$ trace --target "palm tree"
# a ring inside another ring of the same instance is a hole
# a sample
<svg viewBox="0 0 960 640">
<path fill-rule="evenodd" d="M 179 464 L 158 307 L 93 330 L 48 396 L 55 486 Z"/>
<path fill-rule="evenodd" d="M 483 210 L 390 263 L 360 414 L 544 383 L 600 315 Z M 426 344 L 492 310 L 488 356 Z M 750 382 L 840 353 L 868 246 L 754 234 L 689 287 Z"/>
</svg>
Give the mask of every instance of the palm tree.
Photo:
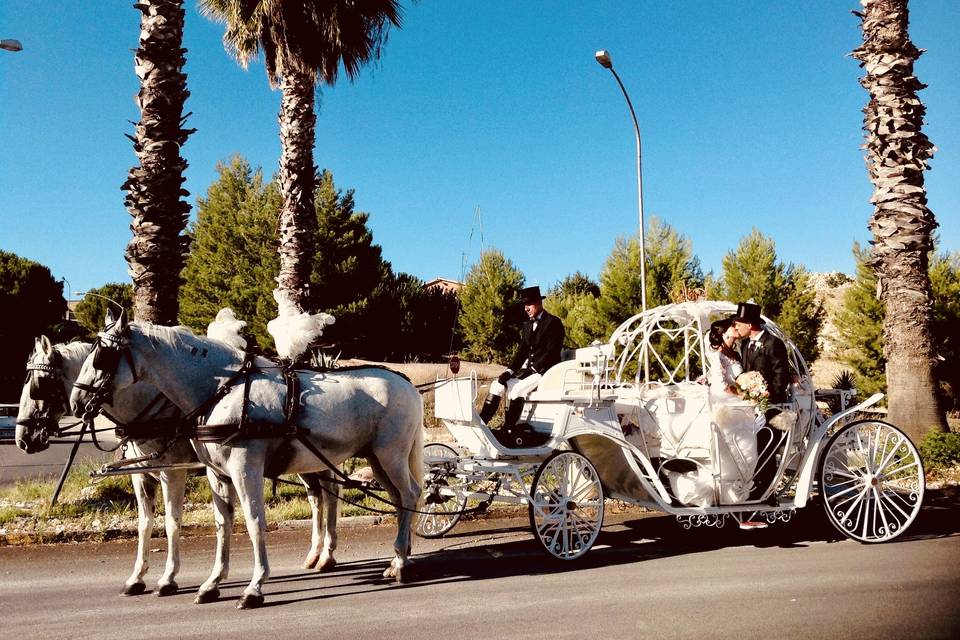
<svg viewBox="0 0 960 640">
<path fill-rule="evenodd" d="M 921 131 L 925 110 L 916 93 L 925 87 L 913 74 L 913 63 L 921 54 L 908 37 L 908 0 L 861 0 L 865 13 L 854 12 L 861 18 L 864 44 L 852 52 L 867 73 L 860 81 L 872 97 L 864 111 L 868 173 L 874 185 L 874 212 L 868 225 L 874 237 L 871 264 L 877 273 L 879 290 L 885 307 L 884 333 L 889 419 L 918 440 L 928 429 L 946 429 L 945 417 L 938 407 L 934 367 L 936 354 L 931 336 L 933 300 L 928 272 L 929 255 L 933 248 L 932 234 L 938 223 L 928 208 L 923 173 L 936 148 Z"/>
<path fill-rule="evenodd" d="M 186 88 L 186 76 L 182 72 L 185 50 L 181 47 L 184 19 L 182 0 L 141 0 L 134 6 L 142 12 L 139 46 L 135 59 L 135 72 L 142 82 L 137 101 L 142 114 L 136 125 L 136 137 L 130 135 L 140 165 L 132 167 L 122 188 L 127 194 L 124 202 L 133 219 L 131 226 L 133 237 L 125 251 L 134 288 L 133 313 L 138 320 L 167 325 L 177 324 L 178 294 L 189 239 L 183 234 L 191 206 L 180 198 L 189 195 L 182 187 L 186 162 L 180 155 L 180 149 L 194 129 L 184 129 L 183 105 L 189 94 Z"/>
<path fill-rule="evenodd" d="M 280 288 L 290 294 L 301 310 L 311 310 L 313 302 L 309 284 L 315 249 L 316 217 L 314 202 L 316 171 L 313 160 L 315 136 L 315 91 L 318 83 L 335 85 L 341 65 L 351 80 L 356 77 L 364 64 L 379 57 L 391 25 L 400 27 L 401 11 L 397 0 L 200 0 L 201 11 L 226 25 L 224 45 L 245 68 L 262 50 L 270 84 L 282 92 L 279 120 L 282 149 L 278 177 L 283 203 L 278 222 L 280 268 L 277 280 Z"/>
</svg>

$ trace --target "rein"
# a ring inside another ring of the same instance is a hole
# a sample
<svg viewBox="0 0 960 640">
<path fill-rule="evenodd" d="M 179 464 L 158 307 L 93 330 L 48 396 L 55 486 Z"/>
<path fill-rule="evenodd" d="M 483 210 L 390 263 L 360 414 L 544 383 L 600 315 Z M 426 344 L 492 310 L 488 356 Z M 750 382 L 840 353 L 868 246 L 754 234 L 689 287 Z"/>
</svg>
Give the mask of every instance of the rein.
<svg viewBox="0 0 960 640">
<path fill-rule="evenodd" d="M 489 498 L 472 508 L 453 512 L 425 511 L 407 508 L 375 493 L 372 483 L 353 480 L 327 458 L 307 437 L 308 431 L 296 425 L 299 412 L 299 379 L 297 370 L 290 365 L 278 367 L 286 383 L 287 393 L 283 423 L 248 422 L 247 415 L 252 374 L 260 370 L 256 365 L 252 354 L 246 353 L 239 369 L 217 388 L 209 398 L 183 417 L 174 421 L 177 425 L 174 436 L 160 452 L 137 458 L 121 460 L 104 466 L 107 471 L 156 459 L 168 450 L 179 437 L 187 437 L 202 442 L 218 443 L 225 446 L 237 439 L 272 438 L 296 439 L 336 476 L 332 481 L 347 488 L 354 488 L 366 495 L 394 508 L 394 511 L 386 511 L 352 502 L 325 488 L 321 485 L 321 489 L 349 504 L 382 514 L 395 514 L 400 511 L 430 515 L 447 515 L 466 514 L 485 511 L 492 503 L 496 490 L 492 492 Z M 74 383 L 74 387 L 92 394 L 85 408 L 83 423 L 92 425 L 92 419 L 98 413 L 102 413 L 117 425 L 116 432 L 126 434 L 118 447 L 129 437 L 148 437 L 140 434 L 153 433 L 170 422 L 159 420 L 142 427 L 135 427 L 136 418 L 126 426 L 102 410 L 102 405 L 113 395 L 105 389 L 116 373 L 121 353 L 126 358 L 134 378 L 134 383 L 138 380 L 130 348 L 123 338 L 102 332 L 95 348 L 104 353 L 95 354 L 94 366 L 105 373 L 100 386 Z M 202 422 L 204 415 L 230 392 L 243 377 L 243 397 L 239 424 L 206 424 Z M 440 386 L 447 380 L 414 385 L 417 389 Z M 154 398 L 140 414 L 142 416 L 159 398 Z M 376 365 L 365 365 L 354 368 L 380 368 L 393 371 Z M 103 368 L 97 367 L 97 356 L 103 357 Z M 393 372 L 404 377 L 409 383 L 409 378 L 401 373 Z M 114 346 L 104 346 L 104 342 L 111 342 Z"/>
</svg>

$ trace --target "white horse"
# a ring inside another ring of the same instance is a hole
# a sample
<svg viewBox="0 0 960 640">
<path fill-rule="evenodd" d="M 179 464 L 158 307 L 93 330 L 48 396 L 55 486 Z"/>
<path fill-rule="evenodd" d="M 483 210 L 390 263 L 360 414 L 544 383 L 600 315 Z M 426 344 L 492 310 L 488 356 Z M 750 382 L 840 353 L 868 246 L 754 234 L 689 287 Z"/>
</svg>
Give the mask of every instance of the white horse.
<svg viewBox="0 0 960 640">
<path fill-rule="evenodd" d="M 400 581 L 410 548 L 412 514 L 419 497 L 422 468 L 422 399 L 413 385 L 399 374 L 378 367 L 328 372 L 298 371 L 299 397 L 294 402 L 299 438 L 276 437 L 232 438 L 223 443 L 198 443 L 198 453 L 216 475 L 230 479 L 240 499 L 254 553 L 254 573 L 238 604 L 238 608 L 252 608 L 263 604 L 262 585 L 270 575 L 265 544 L 266 525 L 263 498 L 264 468 L 281 464 L 285 473 L 328 471 L 329 467 L 309 449 L 318 449 L 334 466 L 357 454 L 368 458 L 376 476 L 399 508 L 395 556 L 383 575 Z M 147 379 L 188 415 L 200 409 L 204 425 L 236 425 L 245 417 L 249 425 L 276 425 L 285 433 L 287 385 L 278 369 L 269 361 L 258 357 L 248 379 L 237 375 L 244 362 L 244 354 L 220 343 L 194 335 L 186 329 L 127 323 L 122 318 L 102 332 L 99 342 L 84 364 L 71 397 L 74 414 L 82 414 L 100 393 L 126 388 L 139 379 Z M 210 577 L 201 585 L 196 601 L 207 601 L 224 577 L 216 565 Z M 234 381 L 221 399 L 213 401 L 218 389 L 229 380 Z"/>
<path fill-rule="evenodd" d="M 28 454 L 47 449 L 49 436 L 68 409 L 68 397 L 84 361 L 93 349 L 93 344 L 78 342 L 52 346 L 46 336 L 36 339 L 35 348 L 27 362 L 28 375 L 21 394 L 16 433 L 17 446 Z M 149 568 L 149 551 L 154 522 L 157 487 L 161 487 L 165 507 L 164 519 L 167 542 L 167 559 L 165 569 L 157 584 L 156 594 L 160 596 L 172 595 L 179 589 L 175 579 L 180 567 L 180 528 L 186 481 L 188 470 L 184 468 L 169 468 L 158 472 L 133 474 L 132 478 L 138 513 L 138 546 L 133 572 L 125 583 L 121 595 L 141 595 L 146 589 L 143 579 Z M 313 473 L 300 478 L 308 488 L 308 497 L 313 513 L 312 545 L 304 564 L 305 568 L 331 569 L 335 564 L 337 501 L 335 488 Z M 141 381 L 116 393 L 106 411 L 121 424 L 128 425 L 135 419 L 141 422 L 169 418 L 181 418 L 183 413 L 149 383 Z M 129 438 L 124 455 L 128 459 L 146 456 L 162 451 L 160 458 L 150 461 L 151 466 L 196 462 L 197 457 L 189 441 L 184 439 L 171 440 L 172 435 L 160 438 Z M 232 508 L 233 488 L 215 477 L 210 478 L 217 509 Z M 231 530 L 218 526 L 218 554 L 224 557 L 228 554 Z M 317 495 L 321 493 L 321 482 L 325 487 L 323 505 L 325 513 L 323 520 Z"/>
</svg>

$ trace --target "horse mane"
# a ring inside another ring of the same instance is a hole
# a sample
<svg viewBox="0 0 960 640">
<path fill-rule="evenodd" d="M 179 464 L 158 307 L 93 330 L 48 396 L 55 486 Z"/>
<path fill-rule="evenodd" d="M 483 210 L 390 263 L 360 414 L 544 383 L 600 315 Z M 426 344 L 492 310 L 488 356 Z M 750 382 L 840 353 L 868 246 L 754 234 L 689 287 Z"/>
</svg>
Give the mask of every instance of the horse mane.
<svg viewBox="0 0 960 640">
<path fill-rule="evenodd" d="M 211 350 L 218 350 L 242 361 L 244 357 L 244 352 L 224 342 L 201 335 L 196 334 L 189 326 L 178 326 L 170 327 L 146 323 L 132 323 L 140 332 L 155 348 L 158 343 L 169 347 L 174 350 L 192 347 L 198 343 Z"/>
<path fill-rule="evenodd" d="M 378 369 L 390 372 L 399 376 L 412 384 L 412 380 L 404 373 L 383 365 L 373 364 L 361 364 L 357 365 L 343 366 L 331 368 L 310 367 L 305 369 L 299 369 L 297 370 L 306 371 L 328 373 L 335 373 L 347 371 L 353 371 L 367 369 Z"/>
<path fill-rule="evenodd" d="M 60 353 L 61 357 L 65 360 L 78 360 L 82 362 L 87 356 L 92 348 L 92 344 L 79 341 L 71 342 L 54 345 L 54 349 Z"/>
</svg>

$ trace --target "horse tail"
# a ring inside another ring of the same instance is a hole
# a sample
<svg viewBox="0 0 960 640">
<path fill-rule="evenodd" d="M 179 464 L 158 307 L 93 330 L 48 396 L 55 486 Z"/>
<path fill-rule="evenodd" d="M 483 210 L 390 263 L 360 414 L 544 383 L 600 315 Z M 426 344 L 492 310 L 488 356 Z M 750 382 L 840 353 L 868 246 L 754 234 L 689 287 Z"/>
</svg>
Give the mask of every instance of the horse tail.
<svg viewBox="0 0 960 640">
<path fill-rule="evenodd" d="M 424 412 L 423 403 L 423 396 L 414 388 L 419 408 L 418 414 L 416 418 L 416 431 L 411 451 L 409 453 L 408 461 L 410 472 L 415 481 L 418 492 L 422 491 L 422 486 L 424 474 L 423 455 L 424 443 L 424 431 L 423 416 Z"/>
</svg>

